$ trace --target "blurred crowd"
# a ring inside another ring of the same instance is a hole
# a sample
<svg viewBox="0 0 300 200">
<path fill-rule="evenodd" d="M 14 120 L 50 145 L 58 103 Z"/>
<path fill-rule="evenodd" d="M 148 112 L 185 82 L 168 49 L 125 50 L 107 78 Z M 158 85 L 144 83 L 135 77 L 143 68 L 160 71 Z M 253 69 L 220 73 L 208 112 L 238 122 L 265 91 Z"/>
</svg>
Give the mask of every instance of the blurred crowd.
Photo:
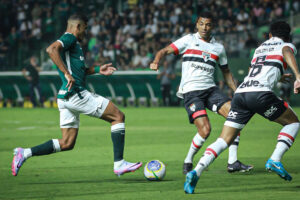
<svg viewBox="0 0 300 200">
<path fill-rule="evenodd" d="M 300 8 L 299 0 L 229 0 L 225 1 L 219 0 L 187 0 L 183 1 L 177 0 L 133 0 L 123 1 L 113 0 L 109 1 L 101 0 L 38 0 L 0 0 L 0 70 L 10 70 L 21 69 L 24 61 L 32 55 L 37 55 L 44 64 L 44 70 L 52 70 L 52 65 L 44 54 L 45 47 L 59 37 L 65 31 L 67 18 L 72 14 L 79 12 L 86 13 L 89 19 L 88 24 L 88 37 L 83 42 L 86 64 L 91 65 L 96 61 L 100 63 L 112 62 L 120 70 L 142 70 L 147 69 L 156 52 L 161 48 L 184 35 L 195 31 L 195 24 L 199 12 L 208 10 L 212 11 L 216 18 L 216 26 L 214 33 L 217 39 L 222 40 L 229 55 L 238 56 L 242 49 L 255 47 L 257 43 L 257 35 L 252 35 L 255 28 L 280 18 L 287 17 L 293 13 L 299 13 Z M 176 66 L 180 65 L 175 57 L 168 57 L 168 62 Z"/>
</svg>

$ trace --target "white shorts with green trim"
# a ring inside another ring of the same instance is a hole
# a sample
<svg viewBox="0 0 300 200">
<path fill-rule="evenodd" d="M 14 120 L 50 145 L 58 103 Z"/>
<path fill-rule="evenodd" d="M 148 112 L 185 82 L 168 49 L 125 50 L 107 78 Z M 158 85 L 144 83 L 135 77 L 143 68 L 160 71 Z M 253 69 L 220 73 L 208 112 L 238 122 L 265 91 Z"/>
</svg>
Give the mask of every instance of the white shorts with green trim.
<svg viewBox="0 0 300 200">
<path fill-rule="evenodd" d="M 100 118 L 104 112 L 107 106 L 108 106 L 109 100 L 99 95 L 95 94 L 92 93 L 86 90 L 80 92 L 82 98 L 80 98 L 78 94 L 75 94 L 68 99 L 57 99 L 57 102 L 60 113 L 60 127 L 63 128 L 79 128 L 79 115 L 82 114 L 98 118 Z"/>
</svg>

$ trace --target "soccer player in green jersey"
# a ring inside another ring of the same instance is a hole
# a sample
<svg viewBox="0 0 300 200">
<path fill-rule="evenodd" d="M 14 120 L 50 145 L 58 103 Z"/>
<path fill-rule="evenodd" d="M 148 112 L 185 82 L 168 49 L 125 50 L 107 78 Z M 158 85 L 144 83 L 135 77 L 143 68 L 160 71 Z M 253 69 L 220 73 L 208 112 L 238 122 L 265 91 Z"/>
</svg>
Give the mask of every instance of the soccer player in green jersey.
<svg viewBox="0 0 300 200">
<path fill-rule="evenodd" d="M 62 151 L 72 150 L 74 147 L 79 128 L 79 115 L 82 113 L 89 116 L 103 119 L 111 124 L 111 136 L 113 144 L 114 158 L 114 173 L 119 176 L 125 173 L 134 171 L 142 166 L 142 162 L 132 163 L 128 162 L 123 159 L 125 130 L 125 123 L 124 125 L 125 116 L 112 102 L 102 96 L 93 94 L 88 91 L 85 86 L 85 79 L 87 75 L 98 73 L 105 75 L 110 75 L 116 70 L 111 63 L 93 67 L 87 68 L 84 62 L 84 55 L 80 43 L 83 39 L 85 35 L 87 27 L 87 20 L 84 16 L 75 14 L 69 18 L 66 32 L 56 41 L 47 48 L 47 52 L 52 60 L 58 67 L 59 74 L 62 81 L 62 85 L 59 91 L 57 98 L 58 107 L 60 112 L 60 124 L 62 135 L 62 139 L 53 139 L 32 148 L 21 148 L 19 147 L 14 149 L 14 156 L 12 164 L 12 175 L 17 176 L 21 166 L 29 157 L 36 156 L 45 155 Z"/>
</svg>

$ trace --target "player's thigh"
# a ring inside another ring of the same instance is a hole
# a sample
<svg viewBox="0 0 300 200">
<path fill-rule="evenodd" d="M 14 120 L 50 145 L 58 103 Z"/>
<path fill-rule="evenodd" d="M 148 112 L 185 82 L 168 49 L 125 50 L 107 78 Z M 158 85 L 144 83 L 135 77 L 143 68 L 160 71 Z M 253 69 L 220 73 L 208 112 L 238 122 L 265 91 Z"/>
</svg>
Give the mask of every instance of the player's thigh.
<svg viewBox="0 0 300 200">
<path fill-rule="evenodd" d="M 289 124 L 294 122 L 298 122 L 298 119 L 296 115 L 286 102 L 281 99 L 278 97 L 272 92 L 266 92 L 259 96 L 257 101 L 257 105 L 259 105 L 259 110 L 256 112 L 258 113 L 265 118 L 271 121 L 273 121 L 283 125 Z"/>
<path fill-rule="evenodd" d="M 69 102 L 66 100 L 58 99 L 57 102 L 60 114 L 60 128 L 79 128 L 79 123 L 80 119 L 79 116 L 79 112 L 69 109 L 68 106 Z"/>
<path fill-rule="evenodd" d="M 284 126 L 285 125 L 297 122 L 299 122 L 299 120 L 297 116 L 293 110 L 292 111 L 291 107 L 288 107 L 278 118 L 273 121 L 276 122 Z"/>
<path fill-rule="evenodd" d="M 184 94 L 184 105 L 188 115 L 189 121 L 192 125 L 197 118 L 207 117 L 207 115 L 205 103 L 205 94 L 202 94 L 203 91 L 195 91 Z"/>
<path fill-rule="evenodd" d="M 109 102 L 104 112 L 101 117 L 101 119 L 102 119 L 113 124 L 114 123 L 120 123 L 125 121 L 125 116 L 117 107 L 113 102 L 109 101 Z"/>
<path fill-rule="evenodd" d="M 208 109 L 225 117 L 226 118 L 230 109 L 230 103 L 231 99 L 226 95 L 217 87 L 214 87 L 210 89 L 212 91 L 207 99 L 207 105 Z"/>
</svg>

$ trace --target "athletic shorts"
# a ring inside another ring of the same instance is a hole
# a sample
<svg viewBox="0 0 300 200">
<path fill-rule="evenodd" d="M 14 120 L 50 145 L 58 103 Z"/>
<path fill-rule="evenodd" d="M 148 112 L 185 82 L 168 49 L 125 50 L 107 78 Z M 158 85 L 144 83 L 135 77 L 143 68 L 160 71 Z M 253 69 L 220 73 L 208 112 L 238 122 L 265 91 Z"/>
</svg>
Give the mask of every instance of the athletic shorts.
<svg viewBox="0 0 300 200">
<path fill-rule="evenodd" d="M 256 113 L 271 121 L 273 121 L 279 117 L 285 112 L 288 107 L 289 107 L 287 103 L 278 97 L 272 92 L 268 92 L 262 91 L 264 92 L 253 92 L 235 93 L 231 103 L 231 109 L 226 120 L 225 125 L 239 129 L 242 129 L 252 117 Z"/>
<path fill-rule="evenodd" d="M 231 100 L 229 97 L 222 93 L 220 89 L 217 87 L 213 87 L 205 90 L 202 90 L 192 91 L 184 94 L 184 104 L 186 111 L 187 111 L 190 123 L 193 123 L 195 119 L 200 117 L 207 116 L 206 109 L 207 108 L 212 111 L 217 113 L 220 108 L 221 108 L 223 104 Z"/>
<path fill-rule="evenodd" d="M 109 102 L 109 100 L 99 95 L 94 94 L 86 90 L 80 92 L 80 96 L 76 93 L 72 96 L 67 99 L 57 99 L 57 102 L 60 113 L 60 127 L 63 128 L 79 128 L 79 116 L 81 113 L 90 116 L 98 118 L 100 118 L 104 112 Z"/>
</svg>

